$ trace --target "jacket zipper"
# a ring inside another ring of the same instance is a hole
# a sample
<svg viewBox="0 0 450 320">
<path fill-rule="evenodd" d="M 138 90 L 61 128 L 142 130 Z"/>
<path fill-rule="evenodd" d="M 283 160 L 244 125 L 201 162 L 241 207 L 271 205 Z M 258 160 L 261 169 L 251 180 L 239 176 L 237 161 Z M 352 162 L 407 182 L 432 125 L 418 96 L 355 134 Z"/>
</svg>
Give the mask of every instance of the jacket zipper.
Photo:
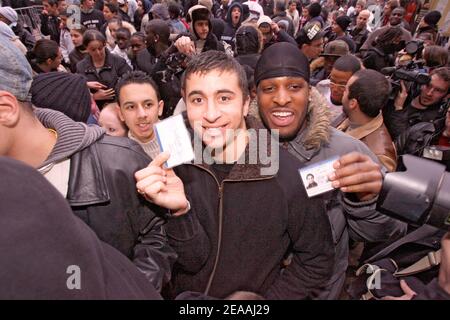
<svg viewBox="0 0 450 320">
<path fill-rule="evenodd" d="M 223 233 L 223 192 L 224 182 L 237 182 L 252 181 L 256 181 L 267 180 L 273 178 L 273 176 L 269 176 L 265 178 L 260 178 L 240 180 L 230 180 L 224 179 L 221 184 L 210 170 L 198 165 L 192 164 L 195 166 L 207 172 L 212 176 L 216 183 L 218 187 L 219 195 L 219 217 L 218 236 L 217 251 L 212 272 L 211 272 L 204 294 L 208 295 L 213 281 L 214 279 L 219 260 L 221 249 Z"/>
</svg>

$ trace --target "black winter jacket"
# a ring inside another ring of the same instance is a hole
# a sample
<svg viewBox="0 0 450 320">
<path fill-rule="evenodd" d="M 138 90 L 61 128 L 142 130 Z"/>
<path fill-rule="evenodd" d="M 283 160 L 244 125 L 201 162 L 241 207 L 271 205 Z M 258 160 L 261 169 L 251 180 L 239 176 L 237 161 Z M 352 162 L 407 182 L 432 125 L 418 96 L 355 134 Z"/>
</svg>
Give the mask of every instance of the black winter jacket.
<svg viewBox="0 0 450 320">
<path fill-rule="evenodd" d="M 45 15 L 41 15 L 41 31 L 43 35 L 50 36 L 50 39 L 54 41 L 59 44 L 60 42 L 60 27 L 59 29 L 60 20 L 58 17 L 54 16 Z"/>
<path fill-rule="evenodd" d="M 185 215 L 179 218 L 169 220 L 167 227 L 170 245 L 177 251 L 179 258 L 174 266 L 173 283 L 175 294 L 188 290 L 201 292 L 214 297 L 223 298 L 237 290 L 251 291 L 265 296 L 270 299 L 302 299 L 315 296 L 331 276 L 334 260 L 334 251 L 330 225 L 326 213 L 324 203 L 320 197 L 308 199 L 298 172 L 300 163 L 285 150 L 280 149 L 279 170 L 275 175 L 261 175 L 262 164 L 235 164 L 227 178 L 220 183 L 209 166 L 191 164 L 178 167 L 175 171 L 183 181 L 192 209 Z M 281 267 L 283 260 L 289 253 L 293 254 L 292 262 L 285 268 Z M 248 146 L 246 153 L 248 160 Z"/>
<path fill-rule="evenodd" d="M 148 165 L 151 160 L 137 143 L 127 138 L 120 138 L 103 135 L 82 149 L 68 156 L 70 160 L 70 170 L 67 194 L 66 198 L 74 213 L 93 229 L 99 238 L 114 247 L 133 261 L 136 266 L 140 269 L 151 283 L 159 290 L 170 278 L 171 266 L 177 256 L 169 246 L 163 224 L 165 220 L 160 217 L 166 213 L 160 208 L 150 204 L 137 193 L 134 173 Z M 41 109 L 37 109 L 36 114 L 44 126 L 55 129 L 58 133 L 58 141 L 54 151 L 72 144 L 71 140 L 64 139 L 64 136 L 79 134 L 81 124 L 74 122 L 58 112 Z M 87 140 L 86 136 L 83 141 Z"/>
<path fill-rule="evenodd" d="M 108 49 L 105 48 L 106 52 L 105 65 L 97 72 L 95 67 L 90 56 L 86 56 L 82 61 L 78 62 L 76 69 L 78 73 L 83 75 L 89 81 L 97 81 L 105 85 L 109 88 L 114 88 L 119 78 L 123 75 L 131 70 L 125 59 L 116 55 L 110 53 Z M 101 101 L 96 101 L 100 108 L 107 102 L 103 100 Z"/>
</svg>

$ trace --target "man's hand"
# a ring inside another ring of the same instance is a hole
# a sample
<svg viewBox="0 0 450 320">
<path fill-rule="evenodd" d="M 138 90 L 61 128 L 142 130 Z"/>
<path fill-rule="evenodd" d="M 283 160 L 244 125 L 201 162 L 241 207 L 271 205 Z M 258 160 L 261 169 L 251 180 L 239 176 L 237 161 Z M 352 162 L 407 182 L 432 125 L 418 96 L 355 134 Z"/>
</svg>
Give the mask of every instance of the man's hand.
<svg viewBox="0 0 450 320">
<path fill-rule="evenodd" d="M 110 100 L 114 98 L 115 97 L 115 93 L 114 89 L 110 88 L 112 89 L 105 89 L 107 90 L 102 89 L 98 90 L 93 96 L 95 100 Z"/>
<path fill-rule="evenodd" d="M 188 56 L 190 56 L 193 54 L 195 54 L 195 45 L 193 41 L 188 37 L 187 36 L 183 36 L 176 40 L 175 45 L 179 52 L 184 54 Z"/>
<path fill-rule="evenodd" d="M 417 293 L 412 290 L 407 284 L 405 280 L 400 280 L 400 286 L 404 293 L 404 295 L 399 297 L 387 296 L 382 298 L 382 300 L 411 300 Z"/>
<path fill-rule="evenodd" d="M 438 281 L 440 286 L 444 290 L 449 294 L 450 294 L 450 232 L 447 232 L 441 242 L 441 264 L 440 268 Z"/>
<path fill-rule="evenodd" d="M 163 165 L 170 157 L 169 153 L 165 152 L 160 154 L 145 168 L 136 172 L 135 175 L 137 182 L 136 186 L 139 193 L 143 195 L 147 200 L 159 206 L 175 211 L 173 215 L 178 216 L 184 214 L 188 211 L 188 202 L 185 194 L 183 182 L 181 180 L 172 169 L 164 169 Z"/>
<path fill-rule="evenodd" d="M 333 165 L 335 172 L 328 177 L 334 188 L 339 188 L 342 192 L 349 193 L 356 193 L 360 201 L 367 201 L 377 196 L 380 191 L 382 186 L 383 178 L 380 167 L 377 163 L 373 162 L 369 156 L 356 152 L 352 152 L 339 158 Z"/>
<path fill-rule="evenodd" d="M 89 89 L 98 90 L 103 89 L 107 89 L 107 86 L 96 81 L 89 81 L 88 80 L 87 85 Z"/>
<path fill-rule="evenodd" d="M 408 91 L 405 84 L 403 80 L 400 80 L 400 82 L 401 88 L 396 97 L 394 103 L 395 110 L 398 111 L 403 110 L 405 102 L 408 96 Z"/>
</svg>

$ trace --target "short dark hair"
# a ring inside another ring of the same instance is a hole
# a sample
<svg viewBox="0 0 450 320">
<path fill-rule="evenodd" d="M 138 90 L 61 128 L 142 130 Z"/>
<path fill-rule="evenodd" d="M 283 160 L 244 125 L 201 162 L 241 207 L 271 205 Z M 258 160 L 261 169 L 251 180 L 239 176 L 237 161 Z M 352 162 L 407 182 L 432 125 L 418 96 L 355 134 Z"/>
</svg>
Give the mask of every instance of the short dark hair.
<svg viewBox="0 0 450 320">
<path fill-rule="evenodd" d="M 169 24 L 165 21 L 161 19 L 154 19 L 149 21 L 145 28 L 145 32 L 147 33 L 151 30 L 156 34 L 158 35 L 161 42 L 167 44 L 169 44 L 170 33 L 170 29 Z"/>
<path fill-rule="evenodd" d="M 119 16 L 117 16 L 112 18 L 107 22 L 108 26 L 110 23 L 116 23 L 120 26 L 124 25 L 123 24 L 123 19 Z"/>
<path fill-rule="evenodd" d="M 129 29 L 124 27 L 120 27 L 116 32 L 116 34 L 119 33 L 125 33 L 130 40 L 131 37 L 131 33 Z"/>
<path fill-rule="evenodd" d="M 275 7 L 278 12 L 282 12 L 286 10 L 286 6 L 285 3 L 279 0 L 275 0 Z"/>
<path fill-rule="evenodd" d="M 354 74 L 361 69 L 361 61 L 353 55 L 349 54 L 338 58 L 335 62 L 333 66 L 334 69 L 345 72 L 350 72 Z"/>
<path fill-rule="evenodd" d="M 147 84 L 151 86 L 155 91 L 158 101 L 160 101 L 161 97 L 159 92 L 159 88 L 149 75 L 144 72 L 140 71 L 131 71 L 123 75 L 118 81 L 115 88 L 115 92 L 117 97 L 117 102 L 120 107 L 120 90 L 125 86 L 131 84 Z"/>
<path fill-rule="evenodd" d="M 46 2 L 51 6 L 59 5 L 58 4 L 58 0 L 44 0 L 41 2 Z"/>
<path fill-rule="evenodd" d="M 108 9 L 112 12 L 110 13 L 117 14 L 119 12 L 119 8 L 118 5 L 111 3 L 105 3 L 104 6 L 108 7 Z"/>
<path fill-rule="evenodd" d="M 53 60 L 57 57 L 59 52 L 59 48 L 58 44 L 54 41 L 49 39 L 39 39 L 35 44 L 32 50 L 27 53 L 27 57 L 29 61 L 33 64 L 34 63 L 39 64 L 43 63 L 49 59 Z"/>
<path fill-rule="evenodd" d="M 390 86 L 389 82 L 384 75 L 374 70 L 368 69 L 364 69 L 357 72 L 353 75 L 356 79 L 349 87 L 348 99 L 354 99 L 358 102 L 360 110 L 366 115 L 374 119 L 380 112 L 388 100 L 390 90 Z"/>
<path fill-rule="evenodd" d="M 195 56 L 189 61 L 183 74 L 181 81 L 182 90 L 185 90 L 186 86 L 186 80 L 190 75 L 195 73 L 206 74 L 211 71 L 218 70 L 221 72 L 227 71 L 236 74 L 238 78 L 240 89 L 242 90 L 244 101 L 249 97 L 248 85 L 245 71 L 241 65 L 236 60 L 225 53 L 220 51 L 210 50 Z"/>
<path fill-rule="evenodd" d="M 447 82 L 448 86 L 447 93 L 448 95 L 450 92 L 450 69 L 447 67 L 439 67 L 441 68 L 437 68 L 431 71 L 430 76 L 436 75 L 441 79 L 446 82 Z"/>
<path fill-rule="evenodd" d="M 86 49 L 91 41 L 99 41 L 105 44 L 106 42 L 106 38 L 100 31 L 93 29 L 86 31 L 83 36 L 83 45 Z"/>
<path fill-rule="evenodd" d="M 310 173 L 308 174 L 307 174 L 306 178 L 309 179 L 307 178 L 312 177 L 314 180 L 314 175 Z"/>
<path fill-rule="evenodd" d="M 425 48 L 423 53 L 423 57 L 426 63 L 426 66 L 431 67 L 440 67 L 447 66 L 448 62 L 449 54 L 447 49 L 441 46 L 435 45 L 430 45 Z"/>
<path fill-rule="evenodd" d="M 145 43 L 146 37 L 145 33 L 140 31 L 136 31 L 138 32 L 133 33 L 131 37 L 131 38 L 136 37 L 134 38 L 138 38 Z"/>
<path fill-rule="evenodd" d="M 169 14 L 171 14 L 173 18 L 179 18 L 179 17 L 181 14 L 181 8 L 179 4 L 173 1 L 171 1 L 168 6 L 168 10 Z"/>
<path fill-rule="evenodd" d="M 308 6 L 308 11 L 309 15 L 311 18 L 319 16 L 321 14 L 322 8 L 320 4 L 318 3 L 313 3 Z"/>
<path fill-rule="evenodd" d="M 437 75 L 443 80 L 446 82 L 450 83 L 450 69 L 447 67 L 439 67 L 441 68 L 434 69 L 430 74 L 431 76 L 436 74 Z"/>
</svg>

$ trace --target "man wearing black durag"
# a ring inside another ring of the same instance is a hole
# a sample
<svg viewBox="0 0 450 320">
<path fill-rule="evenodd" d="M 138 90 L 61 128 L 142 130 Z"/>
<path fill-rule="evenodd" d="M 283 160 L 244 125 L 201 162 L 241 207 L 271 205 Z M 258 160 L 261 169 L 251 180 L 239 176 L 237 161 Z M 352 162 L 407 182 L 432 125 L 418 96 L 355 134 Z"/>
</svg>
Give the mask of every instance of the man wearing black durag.
<svg viewBox="0 0 450 320">
<path fill-rule="evenodd" d="M 266 127 L 272 129 L 278 129 L 283 147 L 298 159 L 298 166 L 309 165 L 336 157 L 340 157 L 334 162 L 335 174 L 328 177 L 332 182 L 335 190 L 321 196 L 328 213 L 328 217 L 332 228 L 336 256 L 333 275 L 326 288 L 316 297 L 320 299 L 337 299 L 343 287 L 348 263 L 349 248 L 348 244 L 349 238 L 359 241 L 384 241 L 401 236 L 406 232 L 406 225 L 375 211 L 376 202 L 382 183 L 382 173 L 376 157 L 365 144 L 331 127 L 327 102 L 314 87 L 309 86 L 309 67 L 308 60 L 298 48 L 288 43 L 277 43 L 264 50 L 255 70 L 255 82 L 257 86 L 257 99 L 260 115 Z"/>
<path fill-rule="evenodd" d="M 131 262 L 119 252 L 99 239 L 89 227 L 73 214 L 67 202 L 55 188 L 36 170 L 18 161 L 5 157 L 0 157 L 0 236 L 2 264 L 0 275 L 0 299 L 145 299 L 161 299 L 160 295 Z"/>
</svg>

